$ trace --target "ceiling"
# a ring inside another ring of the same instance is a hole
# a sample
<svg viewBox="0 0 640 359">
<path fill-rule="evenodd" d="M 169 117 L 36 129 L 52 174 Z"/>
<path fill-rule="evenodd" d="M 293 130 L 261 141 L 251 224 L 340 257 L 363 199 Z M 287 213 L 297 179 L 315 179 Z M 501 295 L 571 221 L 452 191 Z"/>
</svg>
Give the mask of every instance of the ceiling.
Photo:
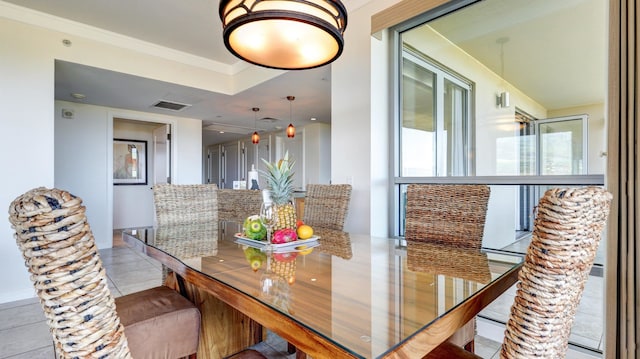
<svg viewBox="0 0 640 359">
<path fill-rule="evenodd" d="M 433 27 L 496 73 L 503 73 L 507 80 L 549 109 L 602 102 L 605 82 L 605 2 L 598 0 L 552 0 L 532 2 L 546 5 L 532 9 L 530 0 L 492 0 L 483 2 L 431 23 Z M 290 122 L 299 127 L 311 123 L 311 117 L 328 124 L 331 120 L 331 65 L 311 70 L 289 71 L 249 89 L 231 96 L 62 61 L 56 61 L 55 94 L 57 99 L 203 120 L 203 144 L 218 143 L 243 137 L 253 132 L 255 126 L 266 131 L 286 127 Z M 227 51 L 223 44 L 216 0 L 108 0 L 0 0 L 41 12 L 212 60 L 224 66 L 235 66 L 242 62 Z M 151 107 L 160 99 L 192 105 L 178 112 Z M 349 12 L 359 8 L 371 0 L 342 0 Z M 506 36 L 510 40 L 504 44 L 504 63 L 500 65 L 500 49 L 495 39 Z M 570 31 L 572 42 L 557 41 L 559 31 Z M 227 124 L 226 133 L 220 135 L 216 124 Z M 254 121 L 254 116 L 278 119 L 274 121 Z M 86 95 L 81 101 L 72 97 L 72 92 Z M 286 98 L 290 95 L 297 97 L 291 104 Z M 262 109 L 254 115 L 253 106 Z M 575 4 L 581 4 L 578 11 L 574 11 Z M 495 18 L 505 19 L 496 23 Z"/>
<path fill-rule="evenodd" d="M 433 28 L 484 65 L 549 110 L 604 103 L 606 91 L 606 49 L 607 33 L 606 23 L 608 2 L 600 0 L 493 0 L 481 2 L 429 23 Z"/>
</svg>

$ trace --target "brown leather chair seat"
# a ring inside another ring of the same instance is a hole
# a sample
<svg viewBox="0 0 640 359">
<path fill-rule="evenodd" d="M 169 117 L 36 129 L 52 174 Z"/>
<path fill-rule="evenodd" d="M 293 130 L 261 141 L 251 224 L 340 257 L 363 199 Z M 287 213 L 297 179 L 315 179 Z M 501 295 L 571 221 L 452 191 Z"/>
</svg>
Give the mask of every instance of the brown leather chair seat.
<svg viewBox="0 0 640 359">
<path fill-rule="evenodd" d="M 161 286 L 115 298 L 116 310 L 121 321 L 125 328 L 125 332 L 132 357 L 137 359 L 154 358 L 182 358 L 197 352 L 201 316 L 199 310 L 188 300 L 175 291 L 167 287 Z"/>
</svg>

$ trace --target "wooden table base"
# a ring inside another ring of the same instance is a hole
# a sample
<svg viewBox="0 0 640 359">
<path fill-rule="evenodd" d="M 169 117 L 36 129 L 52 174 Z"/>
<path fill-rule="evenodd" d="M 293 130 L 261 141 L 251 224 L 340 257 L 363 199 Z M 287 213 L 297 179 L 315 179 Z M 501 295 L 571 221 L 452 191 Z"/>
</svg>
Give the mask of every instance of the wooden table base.
<svg viewBox="0 0 640 359">
<path fill-rule="evenodd" d="M 180 292 L 197 306 L 201 313 L 201 327 L 199 345 L 197 356 L 200 359 L 216 359 L 226 357 L 264 340 L 266 335 L 261 325 L 205 291 L 184 280 L 172 272 L 168 275 L 165 285 Z"/>
</svg>

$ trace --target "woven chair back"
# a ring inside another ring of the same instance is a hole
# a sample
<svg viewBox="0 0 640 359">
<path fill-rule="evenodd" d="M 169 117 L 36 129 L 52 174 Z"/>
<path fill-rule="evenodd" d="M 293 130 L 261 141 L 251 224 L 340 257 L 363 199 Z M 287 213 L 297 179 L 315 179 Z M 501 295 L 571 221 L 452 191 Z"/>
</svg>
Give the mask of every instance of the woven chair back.
<svg viewBox="0 0 640 359">
<path fill-rule="evenodd" d="M 217 255 L 218 250 L 219 224 L 215 222 L 192 225 L 178 225 L 160 226 L 156 228 L 156 232 L 153 244 L 156 248 L 169 252 L 180 260 L 203 257 L 208 257 Z"/>
<path fill-rule="evenodd" d="M 501 358 L 564 358 L 568 347 L 568 341 L 575 313 L 583 292 L 585 283 L 588 278 L 607 219 L 612 195 L 601 187 L 584 187 L 582 188 L 560 188 L 548 190 L 540 200 L 534 224 L 534 232 L 519 277 L 515 300 L 512 306 L 501 351 Z"/>
<path fill-rule="evenodd" d="M 258 215 L 260 212 L 262 201 L 262 192 L 255 190 L 245 190 L 223 189 L 218 189 L 218 216 L 220 221 L 233 221 L 241 223 L 250 215 Z"/>
<path fill-rule="evenodd" d="M 316 184 L 309 184 L 306 188 L 303 219 L 304 223 L 314 227 L 319 227 L 339 230 L 343 230 L 348 211 L 352 188 L 350 184 L 334 184 L 330 185 Z"/>
<path fill-rule="evenodd" d="M 178 185 L 172 184 L 158 184 L 153 187 L 154 202 L 156 217 L 156 222 L 158 226 L 183 224 L 214 223 L 218 223 L 218 207 L 217 186 L 213 184 Z"/>
<path fill-rule="evenodd" d="M 488 201 L 490 194 L 490 188 L 485 185 L 410 184 L 407 189 L 405 235 L 407 240 L 435 243 L 452 246 L 458 248 L 481 249 Z"/>
<path fill-rule="evenodd" d="M 491 279 L 491 274 L 487 254 L 473 249 L 466 249 L 456 248 L 448 245 L 444 245 L 413 241 L 407 241 L 407 268 L 411 271 L 436 275 L 441 275 L 450 276 L 483 284 L 488 283 Z"/>
<path fill-rule="evenodd" d="M 349 233 L 339 230 L 323 228 L 317 233 L 320 237 L 318 240 L 320 244 L 315 250 L 348 260 L 352 258 L 353 254 Z"/>
<path fill-rule="evenodd" d="M 9 219 L 15 232 L 14 237 L 23 256 L 47 320 L 54 341 L 56 353 L 59 358 L 131 358 L 123 327 L 117 314 L 114 299 L 109 291 L 106 275 L 93 236 L 86 218 L 84 206 L 81 199 L 61 190 L 40 187 L 27 192 L 14 200 L 9 207 Z"/>
</svg>

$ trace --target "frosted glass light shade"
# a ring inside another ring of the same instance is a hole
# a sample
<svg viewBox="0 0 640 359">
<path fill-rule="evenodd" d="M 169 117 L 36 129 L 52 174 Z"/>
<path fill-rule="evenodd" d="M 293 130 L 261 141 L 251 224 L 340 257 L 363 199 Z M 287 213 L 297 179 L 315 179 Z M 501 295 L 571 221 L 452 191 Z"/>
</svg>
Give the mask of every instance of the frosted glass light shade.
<svg viewBox="0 0 640 359">
<path fill-rule="evenodd" d="M 221 0 L 219 10 L 220 17 L 222 21 L 224 42 L 228 50 L 241 59 L 260 66 L 279 69 L 308 69 L 324 65 L 337 59 L 342 52 L 344 43 L 343 34 L 346 27 L 347 18 L 346 7 L 338 0 Z"/>
</svg>

